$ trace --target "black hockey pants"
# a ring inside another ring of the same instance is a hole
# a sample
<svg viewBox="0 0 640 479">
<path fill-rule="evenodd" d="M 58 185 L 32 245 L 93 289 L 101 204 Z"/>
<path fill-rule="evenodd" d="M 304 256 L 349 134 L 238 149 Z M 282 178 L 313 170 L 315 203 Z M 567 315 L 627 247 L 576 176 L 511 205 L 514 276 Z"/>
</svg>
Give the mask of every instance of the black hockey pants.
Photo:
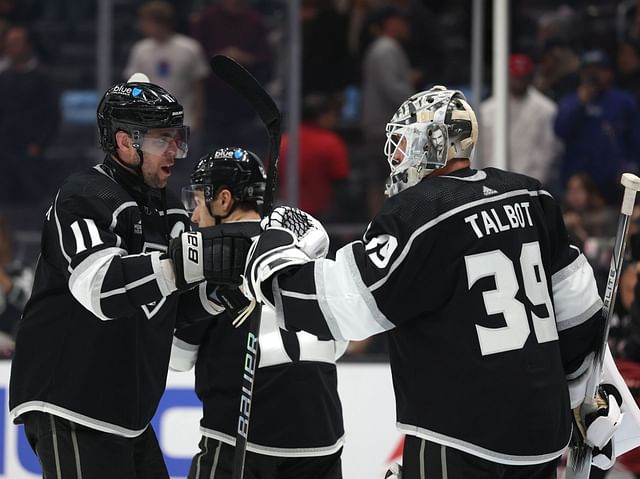
<svg viewBox="0 0 640 479">
<path fill-rule="evenodd" d="M 407 435 L 405 441 L 403 457 L 403 472 L 402 479 L 557 479 L 556 471 L 558 460 L 536 465 L 520 466 L 506 465 L 488 461 L 455 449 Z"/>
<path fill-rule="evenodd" d="M 43 467 L 43 479 L 169 479 L 169 475 L 154 431 L 150 425 L 139 437 L 127 438 L 94 430 L 77 424 L 62 418 L 41 412 L 30 412 L 23 415 L 27 439 L 38 457 Z"/>
<path fill-rule="evenodd" d="M 259 454 L 247 451 L 244 473 L 244 479 L 342 479 L 341 464 L 341 450 L 331 455 L 315 457 L 285 458 Z M 235 447 L 208 437 L 202 437 L 199 444 L 200 452 L 195 455 L 189 472 L 188 479 L 231 479 Z"/>
</svg>

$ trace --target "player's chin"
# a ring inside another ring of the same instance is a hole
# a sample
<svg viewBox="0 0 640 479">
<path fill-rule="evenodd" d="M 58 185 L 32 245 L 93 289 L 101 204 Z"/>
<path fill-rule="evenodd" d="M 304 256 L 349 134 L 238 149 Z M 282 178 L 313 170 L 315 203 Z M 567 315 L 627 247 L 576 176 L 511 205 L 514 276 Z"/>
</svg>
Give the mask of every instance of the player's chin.
<svg viewBox="0 0 640 479">
<path fill-rule="evenodd" d="M 152 188 L 161 189 L 166 187 L 169 179 L 170 173 L 168 175 L 163 173 L 160 173 L 151 179 L 148 183 Z"/>
</svg>

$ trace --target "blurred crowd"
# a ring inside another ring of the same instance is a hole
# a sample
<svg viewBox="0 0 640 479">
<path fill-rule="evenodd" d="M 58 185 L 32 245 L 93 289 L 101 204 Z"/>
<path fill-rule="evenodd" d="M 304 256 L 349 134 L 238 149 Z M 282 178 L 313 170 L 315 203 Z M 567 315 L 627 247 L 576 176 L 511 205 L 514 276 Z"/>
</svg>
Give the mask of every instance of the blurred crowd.
<svg viewBox="0 0 640 479">
<path fill-rule="evenodd" d="M 620 172 L 640 170 L 640 0 L 595 0 L 591 2 L 536 0 L 511 2 L 511 54 L 509 58 L 509 169 L 536 177 L 564 204 L 566 225 L 595 268 L 604 288 L 616 226 Z M 471 9 L 468 0 L 300 0 L 300 21 L 302 26 L 301 105 L 299 132 L 299 205 L 328 224 L 334 249 L 353 238 L 381 206 L 388 169 L 384 154 L 385 124 L 402 101 L 412 93 L 440 83 L 469 93 L 471 54 Z M 0 304 L 0 333 L 7 335 L 7 346 L 0 340 L 0 355 L 10 355 L 12 333 L 26 294 L 38 244 L 11 249 L 11 228 L 23 238 L 36 231 L 61 179 L 72 171 L 100 161 L 96 146 L 95 109 L 100 92 L 95 93 L 96 2 L 71 2 L 67 0 L 0 0 L 0 163 Z M 176 168 L 173 189 L 182 187 L 195 160 L 212 148 L 241 144 L 264 156 L 268 139 L 255 113 L 211 72 L 208 59 L 219 52 L 234 57 L 264 83 L 287 115 L 288 61 L 287 2 L 239 0 L 117 0 L 113 2 L 113 84 L 138 71 L 176 95 L 185 108 L 186 123 L 191 126 L 189 158 Z M 491 25 L 485 26 L 485 78 L 482 104 L 474 106 L 480 120 L 480 138 L 473 162 L 480 168 L 494 165 L 494 101 L 491 90 Z M 617 307 L 626 308 L 618 327 L 621 338 L 634 328 L 633 287 L 620 286 L 628 295 Z M 280 201 L 286 202 L 289 138 L 285 131 L 281 148 Z M 384 340 L 352 345 L 352 355 L 385 351 Z M 491 21 L 491 2 L 486 2 L 485 18 Z M 615 349 L 624 355 L 633 346 Z M 640 259 L 640 247 L 633 259 Z"/>
</svg>

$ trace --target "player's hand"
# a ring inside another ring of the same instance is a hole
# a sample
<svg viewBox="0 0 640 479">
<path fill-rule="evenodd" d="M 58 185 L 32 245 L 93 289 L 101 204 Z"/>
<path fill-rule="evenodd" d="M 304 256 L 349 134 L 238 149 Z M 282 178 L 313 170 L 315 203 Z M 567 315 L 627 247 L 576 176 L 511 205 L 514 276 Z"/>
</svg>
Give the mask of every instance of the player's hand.
<svg viewBox="0 0 640 479">
<path fill-rule="evenodd" d="M 318 220 L 298 209 L 284 206 L 277 208 L 261 222 L 264 231 L 253 245 L 250 251 L 246 266 L 243 287 L 248 296 L 273 307 L 272 279 L 275 274 L 293 266 L 300 266 L 312 260 L 326 256 L 328 251 L 329 239 L 326 232 Z"/>
<path fill-rule="evenodd" d="M 297 208 L 285 206 L 276 207 L 269 216 L 264 218 L 261 223 L 262 229 L 265 230 L 276 228 L 288 230 L 296 236 L 296 246 L 303 251 L 311 259 L 323 258 L 327 255 L 329 247 L 329 238 L 326 231 L 320 222 L 315 218 L 309 214 Z"/>
<path fill-rule="evenodd" d="M 252 242 L 251 237 L 245 232 L 239 230 L 231 223 L 200 230 L 203 239 L 205 262 L 204 276 L 208 283 L 217 285 L 238 286 L 242 284 L 242 276 L 247 258 Z"/>
<path fill-rule="evenodd" d="M 232 325 L 237 328 L 249 317 L 257 302 L 251 300 L 243 293 L 239 287 L 222 285 L 216 288 L 213 293 L 209 296 L 212 301 L 225 308 L 226 313 L 232 318 Z"/>
<path fill-rule="evenodd" d="M 242 282 L 241 277 L 251 242 L 245 235 L 228 235 L 222 230 L 212 228 L 205 231 L 185 232 L 170 242 L 167 255 L 173 262 L 177 290 L 187 290 L 205 280 L 218 285 L 238 285 Z"/>
<path fill-rule="evenodd" d="M 601 469 L 609 469 L 615 461 L 614 445 L 612 439 L 615 432 L 619 426 L 622 418 L 620 407 L 622 403 L 621 395 L 615 386 L 608 384 L 604 384 L 599 386 L 594 403 L 584 403 L 581 407 L 574 409 L 574 418 L 586 444 L 593 448 L 592 464 Z"/>
<path fill-rule="evenodd" d="M 190 289 L 205 280 L 204 269 L 204 256 L 202 236 L 200 232 L 193 232 L 185 232 L 170 241 L 166 255 L 172 260 L 175 274 L 175 283 L 178 290 L 183 291 Z"/>
</svg>

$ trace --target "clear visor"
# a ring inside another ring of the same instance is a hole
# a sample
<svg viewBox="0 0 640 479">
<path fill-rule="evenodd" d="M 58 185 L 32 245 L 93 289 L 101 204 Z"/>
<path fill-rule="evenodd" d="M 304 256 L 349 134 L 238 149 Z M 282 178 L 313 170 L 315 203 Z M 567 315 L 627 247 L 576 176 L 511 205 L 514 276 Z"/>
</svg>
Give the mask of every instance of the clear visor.
<svg viewBox="0 0 640 479">
<path fill-rule="evenodd" d="M 212 189 L 212 185 L 190 185 L 182 188 L 181 197 L 183 205 L 189 214 L 192 215 L 195 210 L 206 205 L 206 198 L 209 196 Z"/>
<path fill-rule="evenodd" d="M 140 148 L 143 152 L 159 156 L 167 155 L 177 159 L 181 159 L 187 156 L 188 151 L 189 127 L 180 127 L 178 128 L 150 129 L 144 134 L 140 142 Z"/>
</svg>

